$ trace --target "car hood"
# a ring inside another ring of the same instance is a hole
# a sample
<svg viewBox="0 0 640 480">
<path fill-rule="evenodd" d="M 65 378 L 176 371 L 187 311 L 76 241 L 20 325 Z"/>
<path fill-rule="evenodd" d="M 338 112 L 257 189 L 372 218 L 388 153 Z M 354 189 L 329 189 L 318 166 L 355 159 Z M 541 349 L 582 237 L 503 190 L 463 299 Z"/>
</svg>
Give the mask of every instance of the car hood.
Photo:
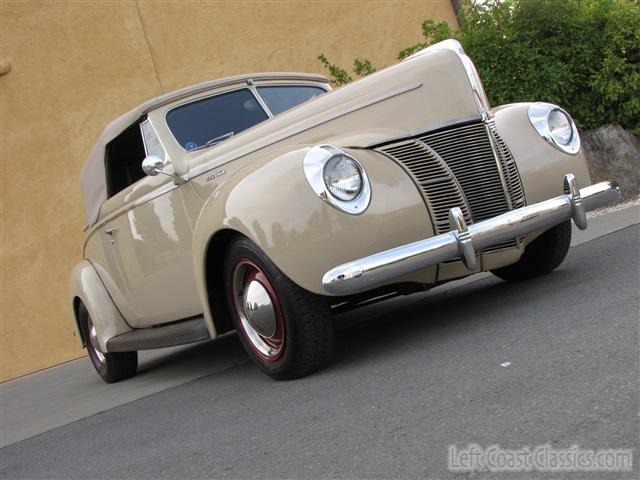
<svg viewBox="0 0 640 480">
<path fill-rule="evenodd" d="M 448 48 L 438 49 L 436 45 L 395 65 L 322 95 L 239 134 L 213 147 L 187 154 L 182 173 L 193 175 L 206 170 L 211 164 L 220 165 L 260 150 L 267 154 L 270 148 L 281 150 L 286 145 L 296 146 L 329 143 L 339 147 L 362 148 L 480 117 L 482 113 L 462 58 L 458 53 Z"/>
</svg>

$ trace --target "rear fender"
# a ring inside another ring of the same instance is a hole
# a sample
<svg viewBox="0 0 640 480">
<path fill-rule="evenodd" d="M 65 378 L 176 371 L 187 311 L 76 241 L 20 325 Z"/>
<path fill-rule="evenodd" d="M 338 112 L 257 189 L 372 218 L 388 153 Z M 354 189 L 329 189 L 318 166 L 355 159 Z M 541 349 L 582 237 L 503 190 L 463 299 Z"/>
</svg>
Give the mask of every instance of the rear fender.
<svg viewBox="0 0 640 480">
<path fill-rule="evenodd" d="M 78 303 L 82 302 L 86 308 L 96 329 L 100 348 L 103 352 L 107 352 L 106 342 L 112 337 L 131 330 L 120 313 L 115 306 L 105 287 L 92 264 L 87 260 L 82 260 L 73 270 L 70 279 L 70 298 L 74 316 L 74 323 L 75 335 L 82 347 L 86 345 L 87 339 L 83 339 L 82 330 L 79 322 Z"/>
</svg>

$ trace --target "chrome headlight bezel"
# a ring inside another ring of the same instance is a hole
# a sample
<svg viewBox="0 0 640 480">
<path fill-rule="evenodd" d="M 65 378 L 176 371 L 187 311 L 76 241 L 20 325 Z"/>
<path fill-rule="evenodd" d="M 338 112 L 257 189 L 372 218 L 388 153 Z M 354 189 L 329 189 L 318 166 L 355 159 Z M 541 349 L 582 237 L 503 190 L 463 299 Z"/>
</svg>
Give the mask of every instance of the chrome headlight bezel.
<svg viewBox="0 0 640 480">
<path fill-rule="evenodd" d="M 550 144 L 556 148 L 566 153 L 574 155 L 580 151 L 580 138 L 575 123 L 569 114 L 564 109 L 552 104 L 538 102 L 530 105 L 528 109 L 528 116 L 531 123 L 540 136 L 546 140 Z M 571 137 L 567 144 L 563 143 L 553 135 L 549 126 L 549 116 L 555 112 L 559 112 L 565 116 L 571 125 Z"/>
<path fill-rule="evenodd" d="M 371 189 L 368 177 L 364 169 L 358 160 L 341 149 L 330 145 L 318 145 L 311 148 L 304 157 L 303 166 L 305 175 L 310 185 L 316 194 L 324 201 L 333 207 L 343 212 L 353 215 L 360 215 L 368 208 L 371 198 Z M 333 195 L 327 186 L 324 179 L 324 170 L 326 165 L 329 160 L 338 155 L 346 157 L 356 165 L 361 176 L 362 186 L 358 194 L 351 200 L 342 200 Z"/>
</svg>

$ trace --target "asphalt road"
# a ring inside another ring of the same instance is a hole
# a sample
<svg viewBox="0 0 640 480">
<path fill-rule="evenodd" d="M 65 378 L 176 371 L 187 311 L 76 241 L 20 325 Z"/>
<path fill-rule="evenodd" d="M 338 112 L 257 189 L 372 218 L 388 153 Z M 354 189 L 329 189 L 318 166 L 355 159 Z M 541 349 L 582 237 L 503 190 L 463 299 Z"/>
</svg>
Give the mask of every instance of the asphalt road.
<svg viewBox="0 0 640 480">
<path fill-rule="evenodd" d="M 485 478 L 486 474 L 457 474 L 447 470 L 447 446 L 474 443 L 484 446 L 497 443 L 508 448 L 549 444 L 554 447 L 631 448 L 635 451 L 633 472 L 564 475 L 573 478 L 639 478 L 639 323 L 640 273 L 639 230 L 637 224 L 572 248 L 564 264 L 555 272 L 542 278 L 512 285 L 489 276 L 456 288 L 407 298 L 388 314 L 356 323 L 337 332 L 333 360 L 327 368 L 310 377 L 290 382 L 273 382 L 247 362 L 133 401 L 0 449 L 0 478 L 329 478 Z M 225 340 L 228 349 L 238 351 L 236 338 Z M 559 477 L 563 475 L 535 473 L 535 477 Z M 516 478 L 532 478 L 531 472 Z"/>
</svg>

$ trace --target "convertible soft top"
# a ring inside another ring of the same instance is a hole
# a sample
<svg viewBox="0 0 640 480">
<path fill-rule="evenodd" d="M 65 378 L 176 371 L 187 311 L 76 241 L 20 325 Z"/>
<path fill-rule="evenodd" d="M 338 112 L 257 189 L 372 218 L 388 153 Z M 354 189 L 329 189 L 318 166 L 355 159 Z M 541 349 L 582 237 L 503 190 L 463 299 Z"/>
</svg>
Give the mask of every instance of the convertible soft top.
<svg viewBox="0 0 640 480">
<path fill-rule="evenodd" d="M 176 100 L 216 88 L 244 82 L 251 79 L 256 80 L 309 80 L 318 82 L 329 82 L 324 75 L 313 74 L 281 72 L 275 73 L 257 73 L 228 77 L 204 82 L 177 90 L 157 97 L 147 101 L 131 110 L 110 123 L 107 126 L 99 137 L 88 158 L 80 175 L 80 180 L 85 212 L 85 229 L 94 224 L 98 219 L 101 206 L 107 198 L 107 189 L 105 163 L 105 148 L 108 143 L 150 111 L 158 107 Z"/>
</svg>

